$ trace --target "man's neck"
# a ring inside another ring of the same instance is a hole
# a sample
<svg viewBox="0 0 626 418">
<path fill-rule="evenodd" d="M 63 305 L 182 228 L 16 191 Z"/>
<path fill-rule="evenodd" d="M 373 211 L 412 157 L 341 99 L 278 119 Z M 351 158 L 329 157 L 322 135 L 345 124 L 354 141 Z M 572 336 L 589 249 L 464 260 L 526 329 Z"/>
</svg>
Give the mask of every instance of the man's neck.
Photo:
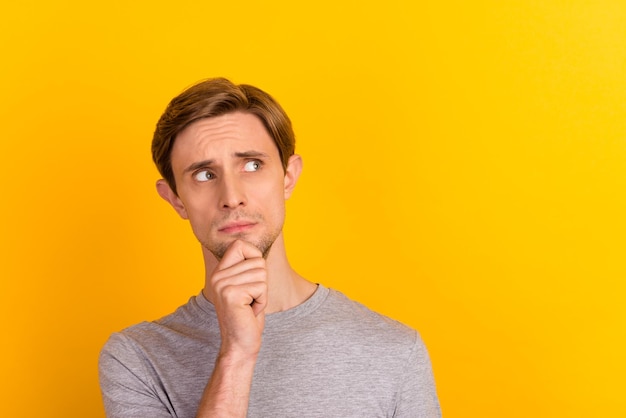
<svg viewBox="0 0 626 418">
<path fill-rule="evenodd" d="M 310 297 L 315 291 L 317 287 L 315 284 L 308 281 L 298 274 L 289 264 L 286 254 L 282 232 L 272 246 L 266 258 L 268 290 L 268 303 L 265 313 L 271 313 L 283 311 L 294 307 L 302 303 Z M 205 289 L 208 285 L 210 276 L 218 263 L 217 259 L 210 252 L 203 248 L 203 253 L 206 271 L 205 275 Z M 204 291 L 205 297 L 209 293 Z"/>
</svg>

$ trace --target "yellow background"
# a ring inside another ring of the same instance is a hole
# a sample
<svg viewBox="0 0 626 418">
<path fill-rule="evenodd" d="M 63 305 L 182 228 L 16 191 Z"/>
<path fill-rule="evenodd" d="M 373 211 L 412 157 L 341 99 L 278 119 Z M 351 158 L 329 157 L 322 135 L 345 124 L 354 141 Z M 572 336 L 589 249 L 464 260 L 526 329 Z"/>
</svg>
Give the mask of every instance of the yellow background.
<svg viewBox="0 0 626 418">
<path fill-rule="evenodd" d="M 420 330 L 430 350 L 444 417 L 626 417 L 625 375 L 626 119 L 626 3 L 620 0 L 573 1 L 402 1 L 234 2 L 60 1 L 6 2 L 1 8 L 0 127 L 2 198 L 0 213 L 1 415 L 9 417 L 103 417 L 96 368 L 98 351 L 110 333 L 145 319 L 161 317 L 198 292 L 204 282 L 200 251 L 188 227 L 156 194 L 149 148 L 154 125 L 169 99 L 197 80 L 215 75 L 257 85 L 275 95 L 292 117 L 306 169 L 288 206 L 287 243 L 292 264 L 309 279 L 326 284 Z"/>
</svg>

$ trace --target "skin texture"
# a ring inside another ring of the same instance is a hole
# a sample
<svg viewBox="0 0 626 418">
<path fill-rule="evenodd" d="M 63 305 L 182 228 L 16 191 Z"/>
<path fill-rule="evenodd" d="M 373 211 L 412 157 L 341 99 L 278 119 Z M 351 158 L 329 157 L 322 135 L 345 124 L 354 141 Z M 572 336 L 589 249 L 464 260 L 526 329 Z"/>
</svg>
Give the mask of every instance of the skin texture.
<svg viewBox="0 0 626 418">
<path fill-rule="evenodd" d="M 199 120 L 190 125 L 178 135 L 172 151 L 171 158 L 178 194 L 174 193 L 164 180 L 157 181 L 157 191 L 176 211 L 183 219 L 189 220 L 193 231 L 201 245 L 206 270 L 204 296 L 215 305 L 221 333 L 222 343 L 213 374 L 206 387 L 198 412 L 198 417 L 245 417 L 254 368 L 261 345 L 265 314 L 288 309 L 302 303 L 315 291 L 316 286 L 298 275 L 290 266 L 287 260 L 282 231 L 285 215 L 285 200 L 291 196 L 302 168 L 302 160 L 298 155 L 291 156 L 287 168 L 283 169 L 278 150 L 257 116 L 240 112 L 234 112 L 222 116 Z"/>
</svg>

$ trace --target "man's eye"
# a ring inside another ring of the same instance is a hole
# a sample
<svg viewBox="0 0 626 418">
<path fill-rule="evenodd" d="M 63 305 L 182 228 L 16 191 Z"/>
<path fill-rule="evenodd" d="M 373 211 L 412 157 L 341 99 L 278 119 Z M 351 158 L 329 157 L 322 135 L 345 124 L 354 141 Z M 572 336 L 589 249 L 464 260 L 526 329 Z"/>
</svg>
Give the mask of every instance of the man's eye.
<svg viewBox="0 0 626 418">
<path fill-rule="evenodd" d="M 210 172 L 206 170 L 205 170 L 195 173 L 194 176 L 195 180 L 200 182 L 204 182 L 210 180 L 214 178 L 214 175 Z"/>
<path fill-rule="evenodd" d="M 247 162 L 244 166 L 244 171 L 251 172 L 257 171 L 261 168 L 261 164 L 260 162 L 256 160 L 254 160 Z"/>
</svg>

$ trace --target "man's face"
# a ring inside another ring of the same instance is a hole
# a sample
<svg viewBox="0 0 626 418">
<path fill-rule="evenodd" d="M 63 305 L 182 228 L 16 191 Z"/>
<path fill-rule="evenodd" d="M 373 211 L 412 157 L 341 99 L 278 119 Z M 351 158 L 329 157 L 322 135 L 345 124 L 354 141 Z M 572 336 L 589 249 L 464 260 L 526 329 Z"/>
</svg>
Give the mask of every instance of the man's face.
<svg viewBox="0 0 626 418">
<path fill-rule="evenodd" d="M 170 156 L 178 193 L 177 197 L 162 179 L 157 184 L 159 194 L 171 203 L 181 217 L 189 220 L 195 235 L 202 245 L 219 260 L 234 239 L 241 239 L 256 245 L 266 256 L 277 237 L 281 234 L 285 213 L 285 200 L 291 194 L 300 171 L 301 163 L 299 156 L 292 156 L 286 171 L 283 168 L 277 147 L 259 119 L 250 113 L 234 112 L 217 117 L 198 120 L 178 134 Z"/>
</svg>

